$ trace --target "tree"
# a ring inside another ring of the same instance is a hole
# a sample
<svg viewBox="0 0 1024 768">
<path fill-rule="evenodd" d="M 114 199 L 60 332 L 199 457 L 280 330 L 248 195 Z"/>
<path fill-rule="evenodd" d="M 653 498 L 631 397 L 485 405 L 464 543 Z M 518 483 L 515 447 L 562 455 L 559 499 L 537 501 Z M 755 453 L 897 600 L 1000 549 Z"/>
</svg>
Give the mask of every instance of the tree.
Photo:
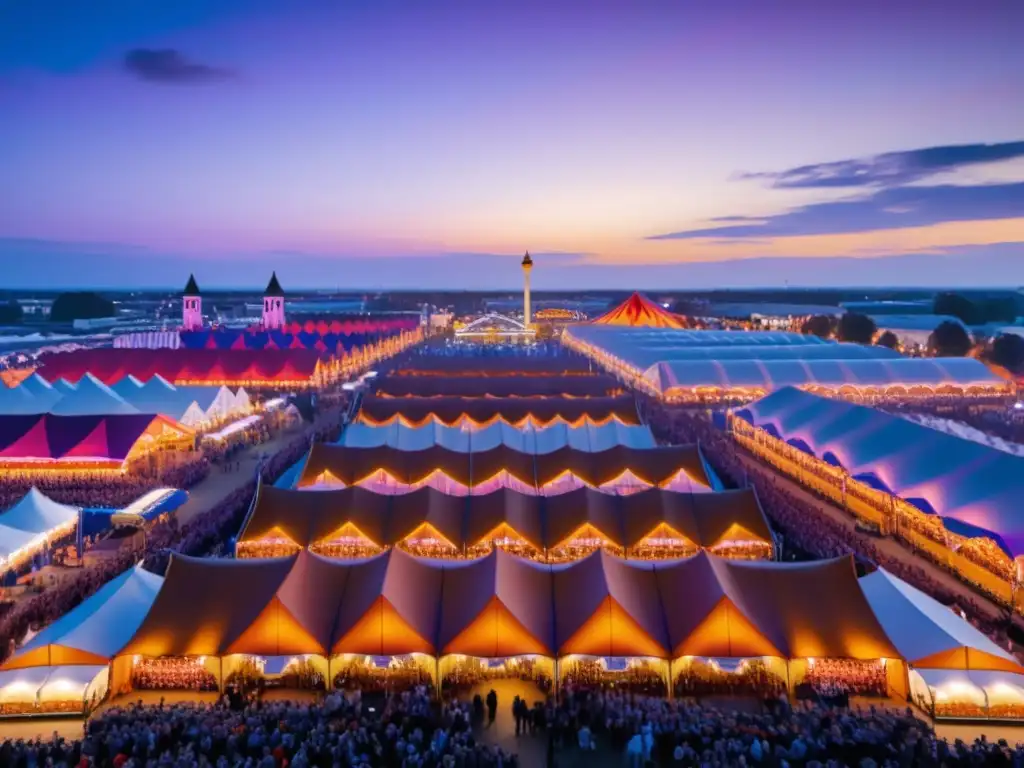
<svg viewBox="0 0 1024 768">
<path fill-rule="evenodd" d="M 836 336 L 840 341 L 867 344 L 871 343 L 877 331 L 877 327 L 874 321 L 869 316 L 858 313 L 847 312 L 840 317 L 837 325 Z"/>
<path fill-rule="evenodd" d="M 987 360 L 1012 372 L 1019 372 L 1024 366 L 1024 338 L 1014 333 L 1004 333 L 996 336 L 990 344 L 985 356 Z"/>
<path fill-rule="evenodd" d="M 875 339 L 875 344 L 879 346 L 886 347 L 890 349 L 898 349 L 899 345 L 899 339 L 893 331 L 886 330 Z"/>
<path fill-rule="evenodd" d="M 0 305 L 0 324 L 17 324 L 22 322 L 23 316 L 23 310 L 19 302 L 13 299 Z"/>
<path fill-rule="evenodd" d="M 930 335 L 928 341 L 928 349 L 935 356 L 964 356 L 969 352 L 973 345 L 971 338 L 962 324 L 954 321 L 944 321 L 937 326 Z"/>
<path fill-rule="evenodd" d="M 116 316 L 116 308 L 114 303 L 92 292 L 66 292 L 58 295 L 51 308 L 50 320 L 54 322 L 72 322 L 78 319 L 92 319 Z"/>
<path fill-rule="evenodd" d="M 985 321 L 980 318 L 979 309 L 975 303 L 960 294 L 949 292 L 939 294 L 934 298 L 933 308 L 934 314 L 958 317 L 965 325 L 977 324 Z"/>
<path fill-rule="evenodd" d="M 832 335 L 835 325 L 835 321 L 833 317 L 826 315 L 815 315 L 806 319 L 801 326 L 800 330 L 802 334 L 813 335 L 823 338 L 827 338 Z"/>
</svg>

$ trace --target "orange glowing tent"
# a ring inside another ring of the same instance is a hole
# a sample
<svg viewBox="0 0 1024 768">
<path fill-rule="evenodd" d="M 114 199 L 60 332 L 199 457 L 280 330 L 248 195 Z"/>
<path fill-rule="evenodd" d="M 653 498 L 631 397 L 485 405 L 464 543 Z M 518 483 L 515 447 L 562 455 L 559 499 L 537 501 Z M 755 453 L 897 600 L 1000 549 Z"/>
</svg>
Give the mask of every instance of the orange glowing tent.
<svg viewBox="0 0 1024 768">
<path fill-rule="evenodd" d="M 681 316 L 670 312 L 636 291 L 621 304 L 592 321 L 593 324 L 602 325 L 680 329 L 684 329 L 688 327 L 686 320 Z"/>
</svg>

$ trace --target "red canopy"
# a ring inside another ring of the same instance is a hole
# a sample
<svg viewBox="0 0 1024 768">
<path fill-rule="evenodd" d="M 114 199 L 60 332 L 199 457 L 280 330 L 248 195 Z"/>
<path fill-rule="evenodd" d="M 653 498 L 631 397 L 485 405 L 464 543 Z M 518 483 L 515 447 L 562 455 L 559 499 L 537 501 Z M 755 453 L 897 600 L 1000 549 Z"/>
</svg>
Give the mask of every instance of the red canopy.
<svg viewBox="0 0 1024 768">
<path fill-rule="evenodd" d="M 686 321 L 682 316 L 669 312 L 656 303 L 639 293 L 634 293 L 620 305 L 593 320 L 593 324 L 638 327 L 648 327 L 684 329 L 688 327 Z"/>
</svg>

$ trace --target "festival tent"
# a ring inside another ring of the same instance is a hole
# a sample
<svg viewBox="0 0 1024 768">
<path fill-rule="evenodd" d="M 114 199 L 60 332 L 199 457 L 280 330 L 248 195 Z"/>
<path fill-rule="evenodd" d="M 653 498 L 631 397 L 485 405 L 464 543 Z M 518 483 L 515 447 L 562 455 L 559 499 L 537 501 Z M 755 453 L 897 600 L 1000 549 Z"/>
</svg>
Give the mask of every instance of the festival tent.
<svg viewBox="0 0 1024 768">
<path fill-rule="evenodd" d="M 442 603 L 443 567 L 426 564 L 399 550 L 392 550 L 387 553 L 352 565 L 334 632 L 333 652 L 388 656 L 416 653 L 436 653 L 439 616 L 438 606 Z"/>
<path fill-rule="evenodd" d="M 919 669 L 931 668 L 936 669 L 979 670 L 1024 673 L 1024 667 L 1012 656 L 970 624 L 962 620 L 948 607 L 883 569 L 878 570 L 860 579 L 860 585 L 872 609 L 903 658 Z"/>
<path fill-rule="evenodd" d="M 683 329 L 687 327 L 687 322 L 685 318 L 670 312 L 641 294 L 636 292 L 620 304 L 592 321 L 596 325 L 604 325 L 634 327 Z"/>
<path fill-rule="evenodd" d="M 668 639 L 664 614 L 654 570 L 650 563 L 636 564 L 611 557 L 601 550 L 567 567 L 551 566 L 554 581 L 553 596 L 556 635 L 559 655 L 583 655 L 607 657 L 643 656 L 661 658 L 669 657 Z"/>
<path fill-rule="evenodd" d="M 446 379 L 477 378 L 511 378 L 521 382 L 527 379 L 572 376 L 592 376 L 591 364 L 586 358 L 573 354 L 528 356 L 530 355 L 485 354 L 436 354 L 411 356 L 389 373 L 393 377 L 442 377 Z"/>
<path fill-rule="evenodd" d="M 467 397 L 471 398 L 488 397 L 599 397 L 616 395 L 622 391 L 622 386 L 614 377 L 603 375 L 581 376 L 583 375 L 521 377 L 469 376 L 452 377 L 396 375 L 387 377 L 376 387 L 375 394 L 381 397 Z"/>
<path fill-rule="evenodd" d="M 38 373 L 53 384 L 60 378 L 75 383 L 89 373 L 109 386 L 128 376 L 147 382 L 155 376 L 160 376 L 168 382 L 177 385 L 189 384 L 247 386 L 309 386 L 322 368 L 318 352 L 303 349 L 295 350 L 144 349 L 99 348 L 41 356 Z"/>
<path fill-rule="evenodd" d="M 74 392 L 75 388 L 75 384 L 62 378 L 52 380 L 52 385 L 55 391 L 61 394 L 62 396 Z"/>
<path fill-rule="evenodd" d="M 541 428 L 528 423 L 518 427 L 499 421 L 475 430 L 429 421 L 413 427 L 398 420 L 379 427 L 359 422 L 352 423 L 346 428 L 336 444 L 353 448 L 393 447 L 400 450 L 415 451 L 438 446 L 457 452 L 481 452 L 504 446 L 525 453 L 542 455 L 567 447 L 586 452 L 602 451 L 620 445 L 638 449 L 656 447 L 656 442 L 649 428 L 641 425 L 627 425 L 613 421 L 598 425 L 590 424 L 570 425 L 560 421 Z"/>
<path fill-rule="evenodd" d="M 836 345 L 836 343 L 816 336 L 792 332 L 774 331 L 698 330 L 684 330 L 664 328 L 634 328 L 617 326 L 597 325 L 592 323 L 569 326 L 565 332 L 572 341 L 604 349 L 612 353 L 638 346 L 691 347 L 764 346 L 768 347 L 789 346 Z"/>
<path fill-rule="evenodd" d="M 663 486 L 685 482 L 688 490 L 712 490 L 718 485 L 697 446 L 665 446 L 643 449 L 617 446 L 598 452 L 581 451 L 566 447 L 546 454 L 543 461 L 537 461 L 535 456 L 502 446 L 478 453 L 468 454 L 437 446 L 417 451 L 404 451 L 390 447 L 372 448 L 353 448 L 315 443 L 310 450 L 298 487 L 336 487 L 370 483 L 402 492 L 442 476 L 466 489 L 485 492 L 496 479 L 506 474 L 527 489 L 545 493 L 571 489 L 567 480 L 599 488 Z"/>
<path fill-rule="evenodd" d="M 132 392 L 127 392 L 123 397 L 141 412 L 153 412 L 165 415 L 187 426 L 194 426 L 209 422 L 218 421 L 248 412 L 251 408 L 251 401 L 244 389 L 240 388 L 235 393 L 228 386 L 173 386 L 158 376 L 154 376 L 146 384 Z"/>
<path fill-rule="evenodd" d="M 7 563 L 31 552 L 44 544 L 48 538 L 57 537 L 69 533 L 77 523 L 79 515 L 79 509 L 73 506 L 61 504 L 50 499 L 34 486 L 13 506 L 0 514 L 0 564 Z"/>
<path fill-rule="evenodd" d="M 36 469 L 62 466 L 80 463 L 111 468 L 119 467 L 139 444 L 165 434 L 188 435 L 187 429 L 164 417 L 147 414 L 130 414 L 95 416 L 62 416 L 43 414 L 31 416 L 0 416 L 0 463 L 23 465 Z"/>
<path fill-rule="evenodd" d="M 529 419 L 541 425 L 557 420 L 575 423 L 587 418 L 597 423 L 615 419 L 627 424 L 640 424 L 633 396 L 574 399 L 475 398 L 471 399 L 452 397 L 422 398 L 380 398 L 368 395 L 363 398 L 357 419 L 373 425 L 383 424 L 394 418 L 400 418 L 408 423 L 417 424 L 431 417 L 450 425 L 456 425 L 465 420 L 481 424 L 500 418 L 511 423 L 518 423 Z"/>
<path fill-rule="evenodd" d="M 1019 500 L 1024 492 L 1024 458 L 942 432 L 876 409 L 821 397 L 792 388 L 784 388 L 735 412 L 734 416 L 823 461 L 846 471 L 853 480 L 899 496 L 926 514 L 937 514 L 949 530 L 968 537 L 986 536 L 1000 546 L 1011 558 L 1024 554 L 1024 527 L 1018 513 Z"/>
<path fill-rule="evenodd" d="M 118 655 L 169 656 L 218 656 L 242 651 L 232 648 L 240 638 L 256 626 L 262 632 L 259 621 L 273 629 L 288 620 L 274 607 L 267 615 L 267 610 L 294 565 L 296 557 L 264 560 L 231 560 L 173 555 L 162 586 L 147 615 Z"/>
<path fill-rule="evenodd" d="M 1005 383 L 981 362 L 972 358 L 901 358 L 897 359 L 856 359 L 834 360 L 813 359 L 689 360 L 658 362 L 643 372 L 642 380 L 661 396 L 711 390 L 744 390 L 760 392 L 771 392 L 787 386 L 839 390 L 845 389 L 886 391 L 922 388 L 929 392 L 941 391 L 943 387 L 951 387 L 958 391 L 986 391 L 1005 390 Z"/>
<path fill-rule="evenodd" d="M 446 565 L 440 607 L 438 654 L 459 654 L 477 657 L 500 658 L 518 655 L 535 655 L 554 656 L 554 618 L 543 601 L 538 601 L 534 595 L 552 593 L 551 571 L 496 549 L 486 557 L 475 561 Z"/>
<path fill-rule="evenodd" d="M 0 667 L 5 670 L 36 666 L 94 664 L 106 664 L 121 650 L 137 630 L 153 603 L 164 580 L 161 576 L 148 572 L 139 564 L 118 576 L 59 619 L 39 632 Z"/>
<path fill-rule="evenodd" d="M 428 487 L 402 495 L 380 494 L 358 487 L 312 493 L 261 485 L 237 541 L 242 545 L 281 535 L 303 549 L 328 539 L 338 531 L 354 529 L 378 547 L 394 546 L 427 524 L 453 546 L 462 550 L 489 541 L 500 528 L 507 535 L 510 530 L 539 550 L 556 548 L 585 526 L 598 530 L 607 541 L 622 548 L 633 548 L 663 524 L 697 547 L 712 548 L 725 542 L 750 541 L 771 544 L 771 531 L 753 489 L 744 489 L 707 494 L 689 494 L 653 489 L 616 497 L 586 487 L 553 497 L 537 497 L 506 489 L 467 498 L 454 497 Z"/>
<path fill-rule="evenodd" d="M 58 416 L 71 416 L 137 414 L 141 411 L 91 374 L 85 374 L 77 383 L 74 391 L 67 393 L 52 406 L 49 412 Z"/>
<path fill-rule="evenodd" d="M 18 385 L 9 388 L 0 386 L 0 413 L 7 414 L 35 414 L 47 412 L 61 397 L 61 393 L 40 377 L 34 373 L 21 381 Z"/>
</svg>

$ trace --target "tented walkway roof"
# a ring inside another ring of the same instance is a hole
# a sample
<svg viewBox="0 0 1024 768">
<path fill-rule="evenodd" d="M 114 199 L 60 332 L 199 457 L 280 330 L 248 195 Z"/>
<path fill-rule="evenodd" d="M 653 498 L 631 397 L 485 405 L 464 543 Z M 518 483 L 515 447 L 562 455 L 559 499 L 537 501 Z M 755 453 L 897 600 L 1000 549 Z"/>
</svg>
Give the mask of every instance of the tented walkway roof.
<svg viewBox="0 0 1024 768">
<path fill-rule="evenodd" d="M 300 547 L 311 547 L 351 525 L 377 546 L 396 546 L 427 523 L 456 548 L 472 547 L 487 540 L 499 527 L 507 527 L 540 551 L 557 547 L 585 525 L 598 531 L 611 543 L 628 549 L 636 546 L 663 524 L 698 547 L 711 548 L 735 536 L 771 542 L 771 531 L 753 489 L 704 494 L 689 494 L 653 489 L 626 496 L 613 496 L 585 488 L 552 497 L 532 496 L 505 489 L 481 496 L 454 497 L 428 487 L 405 495 L 383 495 L 358 487 L 316 493 L 261 485 L 250 515 L 237 540 L 241 543 L 258 541 L 266 536 L 284 536 Z"/>
<path fill-rule="evenodd" d="M 379 655 L 464 653 L 491 658 L 524 654 L 676 657 L 684 655 L 711 656 L 777 655 L 788 658 L 821 657 L 870 659 L 899 657 L 861 592 L 850 558 L 806 564 L 731 562 L 703 554 L 687 560 L 661 563 L 631 563 L 600 552 L 569 566 L 540 566 L 498 551 L 474 562 L 420 561 L 396 549 L 364 561 L 330 561 L 304 551 L 296 557 L 267 560 L 212 560 L 173 556 L 164 585 L 140 627 L 118 655 L 191 656 L 243 653 L 265 655 L 350 653 Z"/>
<path fill-rule="evenodd" d="M 572 426 L 560 421 L 545 427 L 536 427 L 531 424 L 515 427 L 505 422 L 494 422 L 478 429 L 468 429 L 431 422 L 417 426 L 410 426 L 400 421 L 394 421 L 384 426 L 373 426 L 359 422 L 348 425 L 337 444 L 352 448 L 371 448 L 388 447 L 413 451 L 423 450 L 436 446 L 463 453 L 488 451 L 503 445 L 525 454 L 548 454 L 566 447 L 585 452 L 599 452 L 619 445 L 636 449 L 656 447 L 655 440 L 648 426 L 626 425 L 614 420 L 600 425 L 588 424 Z"/>
<path fill-rule="evenodd" d="M 298 483 L 299 487 L 320 484 L 325 476 L 334 485 L 353 486 L 379 477 L 382 473 L 399 486 L 414 486 L 427 482 L 435 475 L 441 475 L 468 489 L 481 489 L 504 473 L 525 486 L 539 491 L 572 477 L 586 485 L 598 487 L 620 483 L 628 471 L 638 485 L 663 485 L 674 480 L 682 473 L 692 482 L 708 490 L 715 488 L 717 484 L 698 447 L 691 445 L 635 449 L 620 445 L 596 452 L 582 451 L 567 447 L 545 454 L 542 458 L 501 445 L 479 453 L 464 453 L 437 446 L 417 451 L 407 451 L 389 447 L 359 448 L 322 444 L 313 444 Z"/>
<path fill-rule="evenodd" d="M 854 479 L 876 488 L 899 496 L 926 513 L 939 515 L 950 530 L 966 537 L 985 536 L 994 539 L 1012 558 L 1024 554 L 1024 523 L 1019 513 L 1020 498 L 1024 497 L 1024 459 L 872 408 L 812 395 L 793 388 L 785 388 L 734 412 L 736 416 L 822 461 L 845 470 Z"/>
<path fill-rule="evenodd" d="M 575 423 L 588 419 L 598 423 L 614 419 L 630 425 L 640 423 L 633 396 L 582 398 L 461 398 L 457 397 L 385 398 L 366 396 L 362 401 L 358 418 L 369 424 L 381 424 L 398 417 L 409 423 L 418 424 L 431 417 L 450 425 L 458 424 L 466 420 L 483 424 L 499 418 L 514 424 L 530 419 L 540 425 L 559 420 Z"/>
</svg>

